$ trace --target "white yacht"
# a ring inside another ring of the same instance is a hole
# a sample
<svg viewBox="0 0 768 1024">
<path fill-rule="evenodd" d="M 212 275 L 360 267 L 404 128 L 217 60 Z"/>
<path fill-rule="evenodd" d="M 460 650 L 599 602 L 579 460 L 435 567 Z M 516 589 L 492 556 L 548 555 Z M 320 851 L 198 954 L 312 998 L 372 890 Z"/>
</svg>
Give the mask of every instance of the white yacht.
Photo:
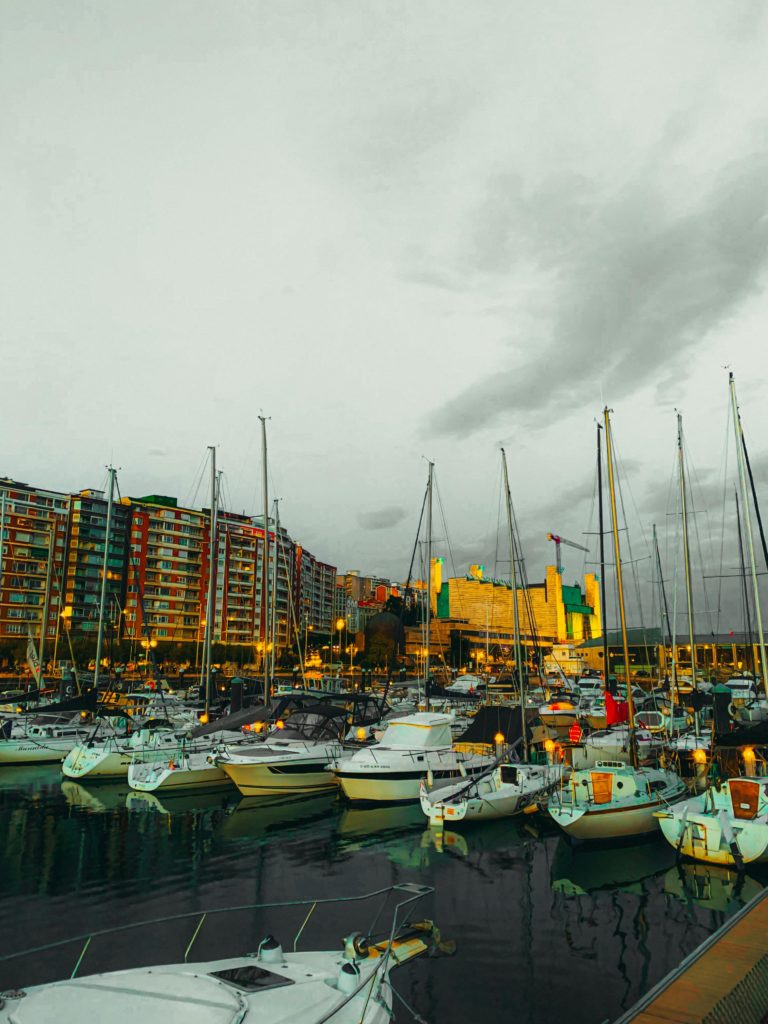
<svg viewBox="0 0 768 1024">
<path fill-rule="evenodd" d="M 390 971 L 427 951 L 431 943 L 429 921 L 409 928 L 403 925 L 397 913 L 433 889 L 404 883 L 388 890 L 401 895 L 392 926 L 380 940 L 356 932 L 346 936 L 337 950 L 296 952 L 297 934 L 290 952 L 271 935 L 263 939 L 254 953 L 210 961 L 168 963 L 76 977 L 48 984 L 5 990 L 0 1003 L 0 1024 L 80 1024 L 84 1021 L 113 1022 L 138 1017 L 143 1024 L 169 1024 L 172 1020 L 192 1024 L 237 1024 L 248 1020 L 340 1024 L 389 1024 L 394 1016 Z"/>
<path fill-rule="evenodd" d="M 564 773 L 563 765 L 499 764 L 483 776 L 431 790 L 427 780 L 422 780 L 420 787 L 420 801 L 422 809 L 432 827 L 441 827 L 466 822 L 484 821 L 523 813 L 527 808 L 543 799 L 560 784 Z"/>
<path fill-rule="evenodd" d="M 745 864 L 768 860 L 768 779 L 764 777 L 744 776 L 726 781 L 718 788 L 708 788 L 702 793 L 655 812 L 663 834 L 670 844 L 680 853 L 699 861 L 716 864 L 735 865 L 740 868 Z"/>
<path fill-rule="evenodd" d="M 668 804 L 679 800 L 687 791 L 684 782 L 673 772 L 651 767 L 636 767 L 615 761 L 598 761 L 593 768 L 574 771 L 568 787 L 553 793 L 548 805 L 549 812 L 554 821 L 572 837 L 587 840 L 611 839 L 654 832 L 659 827 L 654 813 Z"/>
<path fill-rule="evenodd" d="M 335 788 L 336 783 L 330 768 L 330 761 L 341 758 L 344 753 L 343 740 L 347 726 L 345 710 L 323 704 L 317 704 L 293 713 L 286 722 L 278 722 L 277 727 L 263 742 L 241 747 L 226 749 L 215 756 L 214 762 L 231 780 L 245 797 L 281 793 L 313 793 Z"/>
<path fill-rule="evenodd" d="M 454 751 L 451 727 L 452 717 L 448 715 L 419 712 L 392 720 L 379 742 L 334 763 L 333 774 L 340 784 L 346 798 L 353 802 L 403 802 L 419 800 L 420 783 L 429 773 L 434 785 L 444 784 L 449 780 L 485 771 L 494 762 L 492 757 Z"/>
</svg>

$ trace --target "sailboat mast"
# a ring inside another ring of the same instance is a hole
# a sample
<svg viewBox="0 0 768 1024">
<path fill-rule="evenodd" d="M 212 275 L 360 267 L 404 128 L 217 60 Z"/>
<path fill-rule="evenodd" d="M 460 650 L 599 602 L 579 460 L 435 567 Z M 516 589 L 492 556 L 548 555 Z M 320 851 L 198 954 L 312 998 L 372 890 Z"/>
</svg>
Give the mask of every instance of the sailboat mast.
<svg viewBox="0 0 768 1024">
<path fill-rule="evenodd" d="M 94 677 L 94 690 L 98 690 L 103 639 L 108 576 L 109 554 L 109 546 L 112 516 L 115 478 L 115 470 L 110 464 L 108 468 L 109 482 L 103 563 L 102 564 L 102 582 L 100 598 L 98 627 Z"/>
<path fill-rule="evenodd" d="M 602 617 L 602 629 L 605 689 L 609 689 L 610 669 L 610 662 L 607 623 L 607 607 L 605 569 L 604 521 L 601 440 L 602 425 L 597 422 L 597 469 L 598 491 L 599 537 L 600 565 L 600 588 Z"/>
<path fill-rule="evenodd" d="M 742 534 L 740 506 L 737 488 L 734 493 L 736 508 L 736 517 L 740 563 L 740 568 L 744 609 L 745 625 L 750 654 L 751 670 L 757 675 L 757 667 L 755 662 L 752 635 L 752 627 L 749 603 L 745 557 Z"/>
<path fill-rule="evenodd" d="M 763 685 L 768 698 L 768 669 L 761 613 L 760 600 L 751 523 L 751 517 L 749 513 L 744 453 L 742 442 L 742 434 L 735 389 L 735 383 L 733 374 L 729 372 L 729 380 L 733 422 L 736 440 L 737 456 L 742 496 L 742 502 L 745 510 L 744 519 L 744 524 L 752 578 L 755 616 L 758 640 Z"/>
<path fill-rule="evenodd" d="M 613 466 L 613 449 L 609 410 L 605 406 L 604 413 L 604 420 L 606 436 L 606 452 L 613 535 L 620 622 L 625 669 L 628 710 L 628 721 L 633 764 L 637 768 L 637 752 L 634 734 L 634 709 L 631 685 L 631 680 L 622 574 L 622 569 L 619 532 Z"/>
<path fill-rule="evenodd" d="M 429 462 L 427 500 L 427 540 L 426 563 L 427 589 L 425 628 L 425 709 L 428 713 L 430 706 L 430 653 L 431 631 L 431 608 L 432 586 L 431 572 L 432 552 L 433 497 L 433 477 L 434 463 Z"/>
<path fill-rule="evenodd" d="M 514 655 L 520 695 L 521 719 L 521 730 L 523 749 L 523 760 L 528 761 L 528 742 L 526 716 L 525 667 L 523 663 L 517 591 L 517 581 L 516 552 L 513 516 L 506 455 L 504 448 L 501 449 L 509 539 L 510 563 L 510 579 L 512 586 L 513 628 Z"/>
<path fill-rule="evenodd" d="M 694 691 L 698 690 L 696 679 L 696 663 L 694 613 L 690 567 L 690 554 L 688 530 L 687 495 L 686 491 L 682 423 L 682 415 L 677 413 L 677 429 L 679 476 L 684 557 L 686 592 L 688 615 L 689 639 L 691 655 L 691 666 L 692 686 Z"/>
<path fill-rule="evenodd" d="M 264 704 L 269 704 L 270 679 L 268 641 L 269 591 L 269 516 L 268 493 L 267 452 L 266 421 L 265 416 L 258 416 L 261 422 L 262 446 L 263 519 L 264 535 L 262 570 L 262 595 L 261 616 L 263 643 L 264 647 L 263 674 Z"/>
<path fill-rule="evenodd" d="M 274 667 L 276 661 L 277 647 L 277 632 L 276 603 L 278 572 L 279 519 L 279 510 L 278 499 L 274 499 L 274 507 L 275 539 L 273 547 L 271 600 L 270 620 L 270 641 L 272 649 L 272 656 L 271 660 Z"/>
<path fill-rule="evenodd" d="M 211 503 L 209 525 L 209 556 L 206 625 L 204 637 L 203 666 L 202 674 L 205 688 L 205 716 L 209 716 L 211 693 L 211 651 L 214 626 L 215 606 L 215 575 L 217 550 L 217 511 L 218 495 L 215 446 L 208 446 L 211 454 Z"/>
<path fill-rule="evenodd" d="M 672 634 L 667 601 L 663 577 L 658 541 L 656 524 L 654 522 L 653 527 L 653 539 L 656 567 L 658 576 L 660 627 L 660 636 L 661 642 L 666 648 L 665 635 L 665 624 L 670 643 L 672 639 Z M 673 673 L 673 681 L 675 676 L 674 669 L 674 649 L 672 649 Z M 671 696 L 674 703 L 674 691 Z"/>
<path fill-rule="evenodd" d="M 55 517 L 51 524 L 49 535 L 48 555 L 45 587 L 40 636 L 39 654 L 40 670 L 40 682 L 42 686 L 45 663 L 44 658 L 44 651 L 47 629 L 51 589 L 52 573 L 52 567 L 54 551 L 54 539 L 56 526 Z"/>
<path fill-rule="evenodd" d="M 751 489 L 754 507 L 762 548 L 766 569 L 768 569 L 768 544 L 767 544 L 761 515 L 750 461 L 740 416 L 739 419 L 739 424 L 741 432 L 741 439 L 744 458 Z"/>
</svg>

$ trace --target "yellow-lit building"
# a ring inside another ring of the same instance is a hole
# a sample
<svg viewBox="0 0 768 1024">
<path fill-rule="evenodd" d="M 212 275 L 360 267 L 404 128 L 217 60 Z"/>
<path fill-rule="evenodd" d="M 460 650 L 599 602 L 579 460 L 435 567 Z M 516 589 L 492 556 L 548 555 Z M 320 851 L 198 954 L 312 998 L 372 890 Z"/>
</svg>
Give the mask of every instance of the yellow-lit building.
<svg viewBox="0 0 768 1024">
<path fill-rule="evenodd" d="M 471 663 L 481 670 L 488 662 L 497 665 L 510 662 L 514 638 L 514 599 L 517 603 L 522 643 L 530 654 L 533 647 L 546 649 L 556 642 L 577 645 L 600 636 L 602 629 L 599 582 L 593 573 L 584 575 L 583 584 L 566 585 L 554 566 L 547 566 L 545 582 L 517 588 L 516 594 L 508 581 L 486 577 L 483 565 L 474 565 L 466 576 L 443 579 L 443 559 L 433 559 L 430 592 L 432 615 L 430 656 L 456 666 Z M 424 655 L 424 638 L 421 626 L 407 629 L 406 653 L 414 662 Z"/>
</svg>

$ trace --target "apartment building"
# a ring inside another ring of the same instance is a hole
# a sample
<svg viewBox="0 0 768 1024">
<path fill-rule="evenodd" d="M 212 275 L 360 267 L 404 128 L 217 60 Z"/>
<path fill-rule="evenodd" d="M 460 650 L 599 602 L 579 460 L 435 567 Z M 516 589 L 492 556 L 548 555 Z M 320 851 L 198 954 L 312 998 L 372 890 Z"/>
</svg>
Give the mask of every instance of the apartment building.
<svg viewBox="0 0 768 1024">
<path fill-rule="evenodd" d="M 326 634 L 331 633 L 335 616 L 334 601 L 336 577 L 336 567 L 323 563 L 298 543 L 295 547 L 295 560 L 294 589 L 298 623 L 300 628 Z"/>
<path fill-rule="evenodd" d="M 53 656 L 63 608 L 62 593 L 65 575 L 70 496 L 64 493 L 44 490 L 3 477 L 0 481 L 0 639 L 18 639 L 33 636 L 44 661 Z"/>
<path fill-rule="evenodd" d="M 128 584 L 124 613 L 124 636 L 138 641 L 154 639 L 158 641 L 195 642 L 200 638 L 204 622 L 201 609 L 205 607 L 204 598 L 206 581 L 203 577 L 202 565 L 207 564 L 208 518 L 204 512 L 178 507 L 176 498 L 157 495 L 131 499 L 131 530 L 127 572 Z"/>
<path fill-rule="evenodd" d="M 73 633 L 88 634 L 97 633 L 105 553 L 108 502 L 103 491 L 87 489 L 69 496 L 69 527 L 64 600 L 69 628 Z M 125 606 L 131 509 L 129 499 L 114 499 L 108 541 L 106 613 L 110 621 L 119 627 L 119 615 Z"/>
</svg>

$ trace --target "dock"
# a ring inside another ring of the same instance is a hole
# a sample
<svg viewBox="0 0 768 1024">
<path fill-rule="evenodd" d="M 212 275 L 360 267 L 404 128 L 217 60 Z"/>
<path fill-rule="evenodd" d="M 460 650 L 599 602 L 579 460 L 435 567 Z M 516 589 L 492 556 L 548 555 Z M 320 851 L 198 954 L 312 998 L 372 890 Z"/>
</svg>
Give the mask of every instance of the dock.
<svg viewBox="0 0 768 1024">
<path fill-rule="evenodd" d="M 768 889 L 764 889 L 710 937 L 618 1020 L 614 1024 L 764 1024 L 768 1019 Z"/>
</svg>

